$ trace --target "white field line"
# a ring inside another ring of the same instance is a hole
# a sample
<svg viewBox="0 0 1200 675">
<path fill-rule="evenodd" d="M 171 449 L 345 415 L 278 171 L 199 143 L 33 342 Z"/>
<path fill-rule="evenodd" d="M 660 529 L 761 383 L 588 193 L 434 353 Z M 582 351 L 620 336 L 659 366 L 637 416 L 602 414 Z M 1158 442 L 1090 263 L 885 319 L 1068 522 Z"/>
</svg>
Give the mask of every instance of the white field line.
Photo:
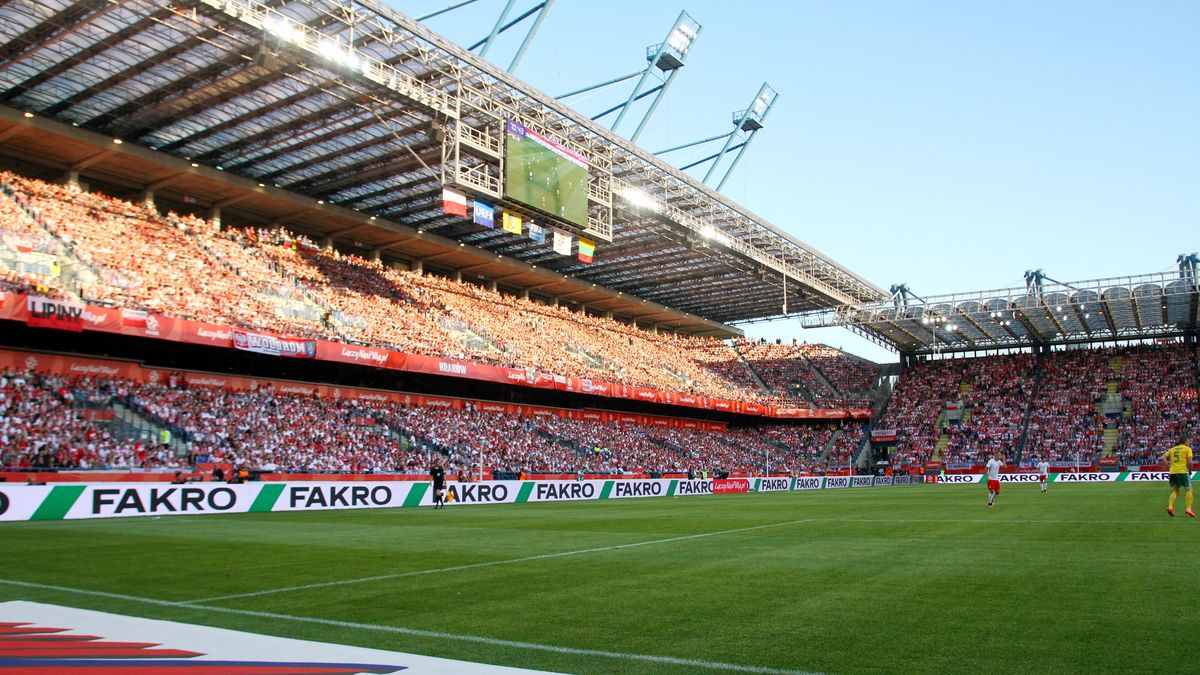
<svg viewBox="0 0 1200 675">
<path fill-rule="evenodd" d="M 14 580 L 0 579 L 0 583 L 12 586 L 107 598 L 173 608 L 286 621 L 436 639 L 457 641 L 583 657 L 595 657 L 712 670 L 773 675 L 819 675 L 815 673 L 673 657 L 576 648 L 527 642 L 384 625 L 380 625 L 223 607 L 195 605 L 188 603 Z"/>
<path fill-rule="evenodd" d="M 314 583 L 242 593 L 210 597 L 181 602 L 182 605 L 202 604 L 225 600 L 257 597 L 275 594 L 402 578 L 459 571 L 566 557 L 586 554 L 676 542 L 794 525 L 818 521 L 831 522 L 825 519 L 813 518 L 674 537 L 615 545 L 536 555 L 518 558 L 491 561 L 438 568 L 394 573 L 357 578 Z"/>
</svg>

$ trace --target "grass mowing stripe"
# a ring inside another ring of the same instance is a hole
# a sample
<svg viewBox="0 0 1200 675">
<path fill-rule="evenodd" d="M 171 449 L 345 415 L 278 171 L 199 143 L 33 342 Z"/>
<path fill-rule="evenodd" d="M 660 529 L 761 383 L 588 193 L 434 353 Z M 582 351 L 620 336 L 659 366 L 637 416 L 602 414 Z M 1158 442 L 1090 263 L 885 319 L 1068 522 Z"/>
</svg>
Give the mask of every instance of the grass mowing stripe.
<svg viewBox="0 0 1200 675">
<path fill-rule="evenodd" d="M 282 593 L 323 588 L 433 574 L 459 571 L 557 558 L 689 540 L 743 532 L 753 531 L 818 521 L 831 522 L 826 519 L 813 518 L 739 528 L 660 539 L 531 556 L 438 568 L 395 573 L 350 579 L 316 583 L 204 598 L 179 602 L 183 606 L 227 600 L 249 598 Z"/>
<path fill-rule="evenodd" d="M 585 656 L 723 671 L 753 673 L 769 675 L 820 675 L 812 672 L 776 669 L 693 659 L 576 648 L 508 640 L 410 628 L 290 615 L 261 611 L 209 606 L 99 591 L 4 579 L 0 578 L 0 583 L 20 587 L 100 597 L 132 602 L 184 609 L 322 625 L 343 628 L 383 632 L 427 638 L 461 641 L 520 649 L 543 651 L 574 656 Z"/>
</svg>

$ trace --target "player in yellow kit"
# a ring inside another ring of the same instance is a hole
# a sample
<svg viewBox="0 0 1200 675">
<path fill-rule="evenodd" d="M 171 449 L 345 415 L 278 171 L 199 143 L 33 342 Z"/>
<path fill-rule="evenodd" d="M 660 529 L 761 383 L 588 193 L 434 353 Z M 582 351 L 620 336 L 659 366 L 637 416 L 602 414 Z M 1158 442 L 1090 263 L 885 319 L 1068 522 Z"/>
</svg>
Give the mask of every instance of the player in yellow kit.
<svg viewBox="0 0 1200 675">
<path fill-rule="evenodd" d="M 1186 514 L 1194 518 L 1197 517 L 1193 510 L 1193 490 L 1190 483 L 1191 463 L 1193 456 L 1193 451 L 1186 443 L 1187 439 L 1186 435 L 1181 435 L 1179 443 L 1166 451 L 1163 456 L 1169 463 L 1169 479 L 1172 490 L 1169 500 L 1168 513 L 1172 518 L 1175 514 L 1174 507 L 1180 488 L 1186 489 Z"/>
</svg>

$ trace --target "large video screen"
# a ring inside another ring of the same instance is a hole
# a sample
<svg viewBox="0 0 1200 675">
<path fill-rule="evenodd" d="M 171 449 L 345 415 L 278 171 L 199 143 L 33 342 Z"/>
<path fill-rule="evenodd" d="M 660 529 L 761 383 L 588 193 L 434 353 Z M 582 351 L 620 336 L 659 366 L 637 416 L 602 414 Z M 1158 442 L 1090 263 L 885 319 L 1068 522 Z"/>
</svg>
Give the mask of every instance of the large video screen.
<svg viewBox="0 0 1200 675">
<path fill-rule="evenodd" d="M 505 139 L 505 173 L 504 194 L 508 198 L 558 219 L 583 227 L 587 227 L 588 205 L 587 199 L 588 179 L 588 164 L 584 158 L 514 121 L 507 121 Z"/>
</svg>

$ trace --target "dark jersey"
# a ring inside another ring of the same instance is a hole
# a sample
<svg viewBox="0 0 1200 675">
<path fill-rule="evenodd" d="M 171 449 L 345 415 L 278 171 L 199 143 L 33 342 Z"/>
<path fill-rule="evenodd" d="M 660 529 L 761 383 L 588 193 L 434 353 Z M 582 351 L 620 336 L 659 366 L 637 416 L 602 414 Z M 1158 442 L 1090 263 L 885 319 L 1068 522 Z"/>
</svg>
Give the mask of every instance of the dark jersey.
<svg viewBox="0 0 1200 675">
<path fill-rule="evenodd" d="M 445 473 L 443 468 L 439 466 L 435 466 L 430 469 L 430 474 L 433 481 L 433 486 L 435 490 L 440 490 L 444 488 L 445 482 Z"/>
</svg>

